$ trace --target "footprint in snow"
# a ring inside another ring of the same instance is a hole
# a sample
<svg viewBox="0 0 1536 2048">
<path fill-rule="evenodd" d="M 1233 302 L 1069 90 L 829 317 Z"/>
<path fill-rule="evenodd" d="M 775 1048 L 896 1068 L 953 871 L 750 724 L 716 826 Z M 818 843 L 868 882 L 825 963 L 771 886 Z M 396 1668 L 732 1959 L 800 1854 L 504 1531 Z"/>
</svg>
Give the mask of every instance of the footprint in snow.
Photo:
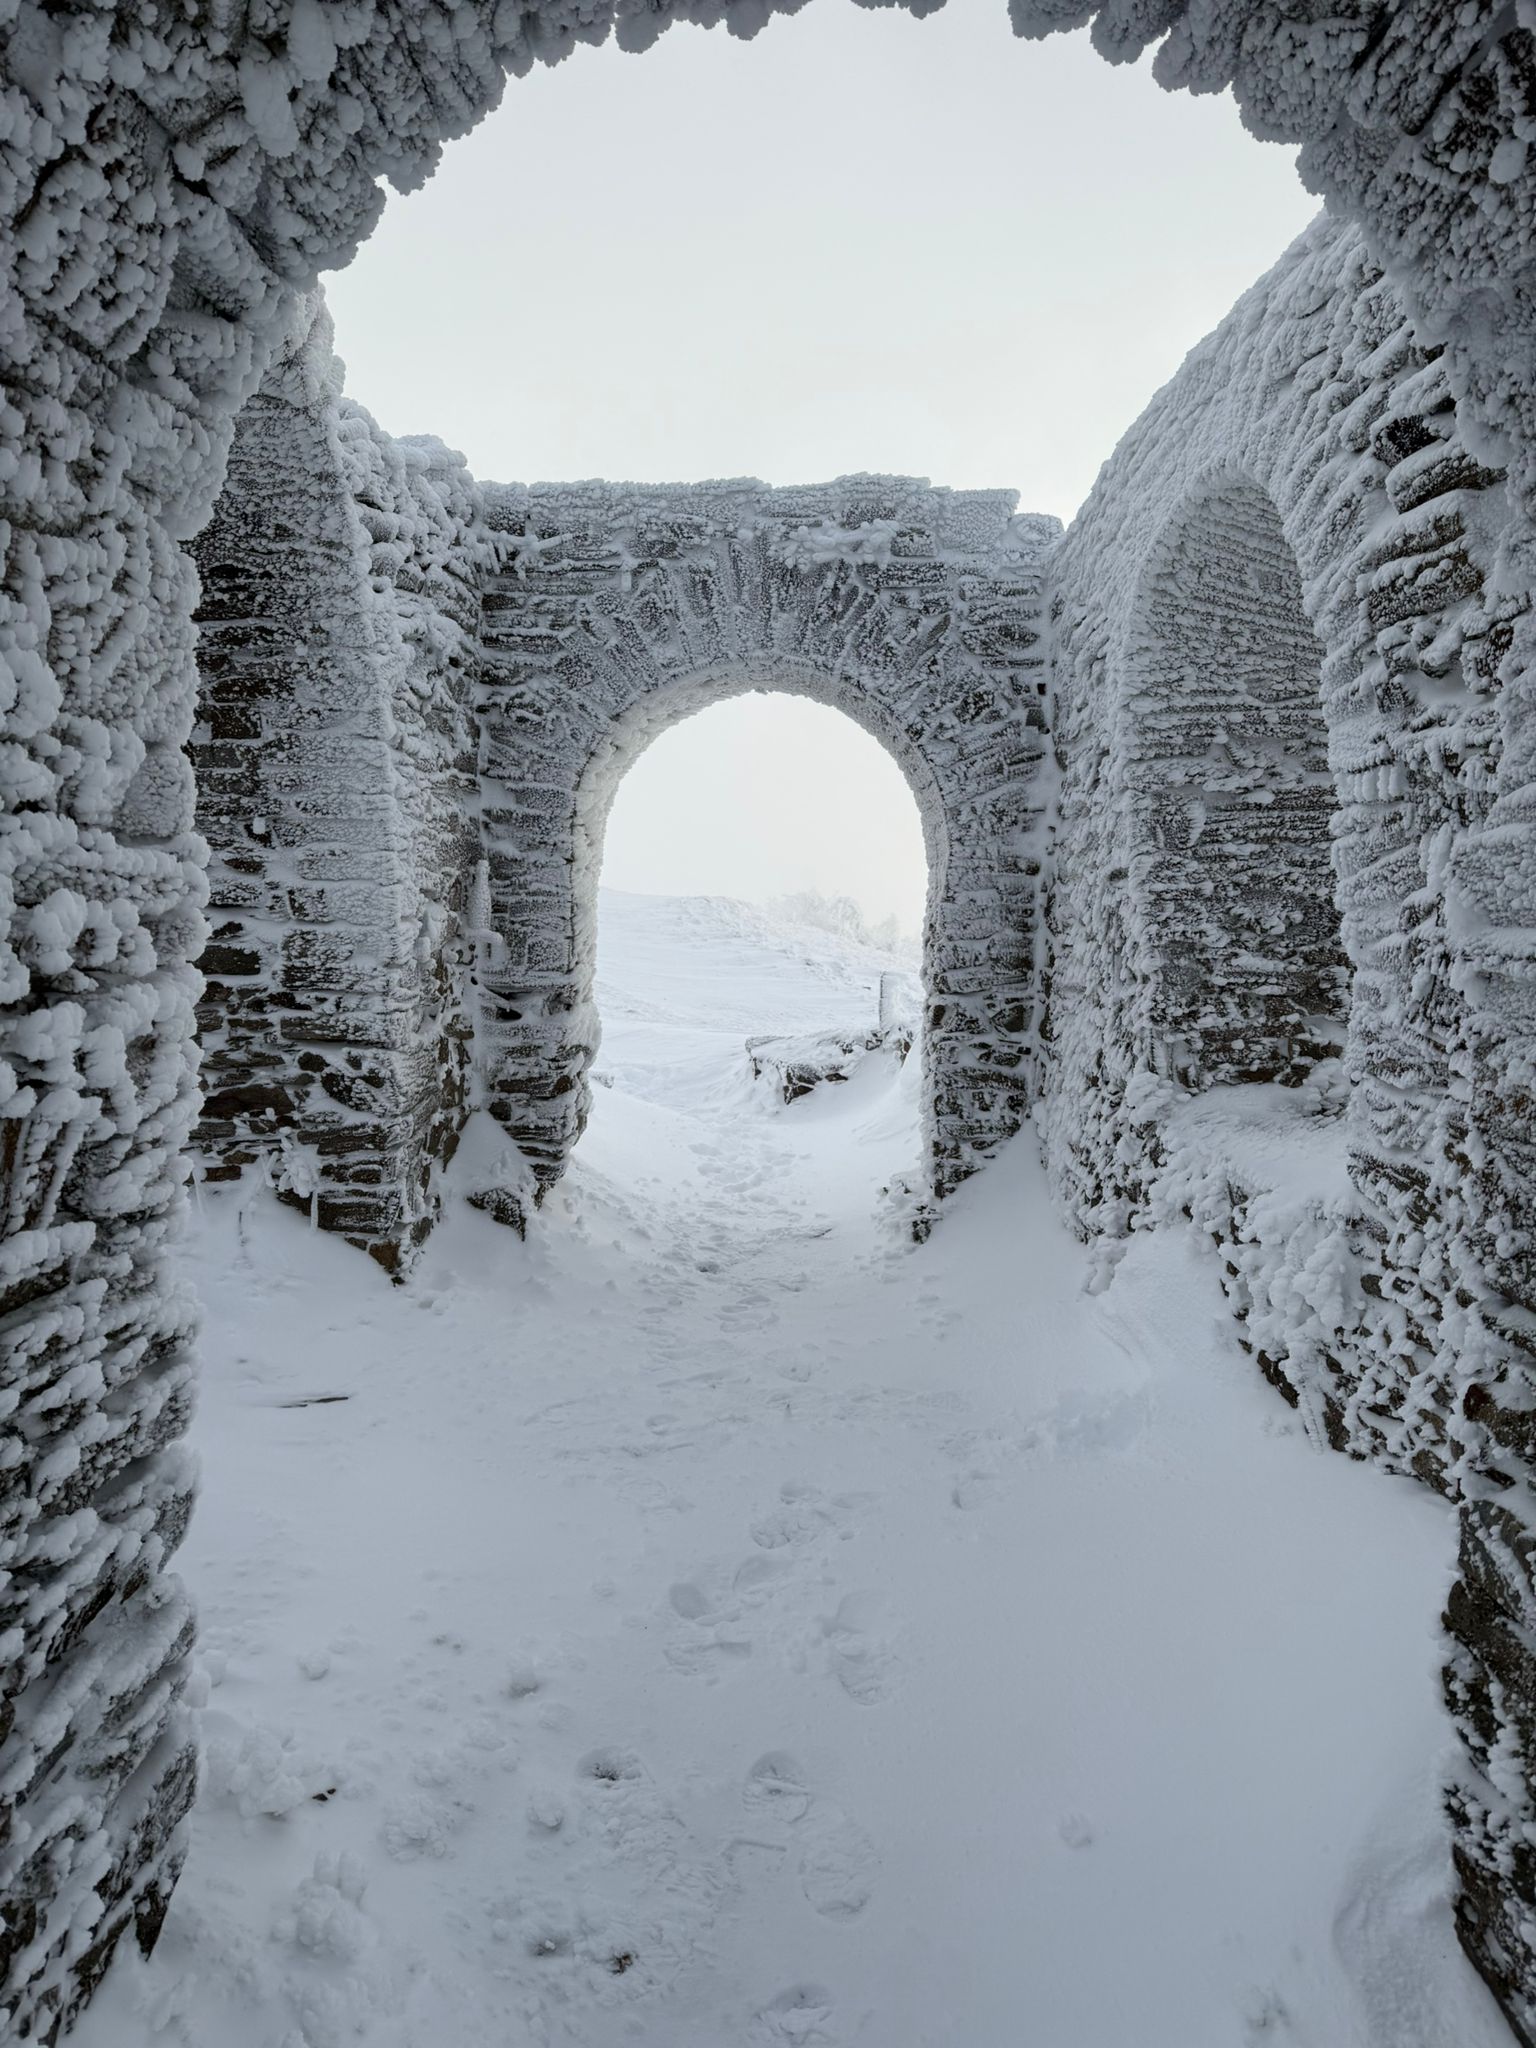
<svg viewBox="0 0 1536 2048">
<path fill-rule="evenodd" d="M 814 1368 L 812 1358 L 804 1351 L 783 1354 L 772 1361 L 772 1369 L 781 1378 L 793 1382 L 802 1383 L 810 1379 Z"/>
<path fill-rule="evenodd" d="M 775 1750 L 757 1759 L 743 1784 L 742 1801 L 755 1823 L 773 1833 L 783 1830 L 791 1847 L 798 1852 L 798 1876 L 806 1900 L 818 1914 L 831 1919 L 851 1919 L 861 1912 L 872 1895 L 881 1860 L 873 1840 L 863 1828 L 834 1803 L 821 1798 L 792 1754 Z"/>
<path fill-rule="evenodd" d="M 695 1579 L 680 1582 L 669 1588 L 668 1605 L 681 1623 L 664 1646 L 664 1654 L 673 1667 L 689 1675 L 708 1675 L 726 1664 L 752 1655 L 756 1643 L 748 1613 L 770 1599 L 783 1581 L 789 1567 L 771 1552 L 746 1559 L 727 1577 L 725 1569 L 713 1570 Z"/>
<path fill-rule="evenodd" d="M 818 1914 L 831 1919 L 851 1919 L 861 1912 L 872 1894 L 881 1859 L 868 1833 L 836 1808 L 818 1809 L 804 1824 L 810 1835 L 800 1860 L 800 1881 L 805 1897 Z"/>
<path fill-rule="evenodd" d="M 814 1984 L 794 1985 L 770 2001 L 759 2013 L 754 2028 L 755 2039 L 767 2043 L 805 2044 L 805 2048 L 812 2048 L 812 2044 L 836 2044 L 843 2038 L 834 2025 L 835 2014 L 832 1996 L 825 1988 Z"/>
<path fill-rule="evenodd" d="M 776 1751 L 767 1753 L 753 1765 L 743 1787 L 743 1803 L 750 1813 L 791 1825 L 804 1818 L 811 1807 L 813 1796 L 802 1769 L 790 1754 Z"/>
<path fill-rule="evenodd" d="M 668 1597 L 670 1608 L 682 1625 L 663 1646 L 663 1653 L 673 1668 L 688 1676 L 717 1677 L 723 1669 L 752 1655 L 753 1638 L 744 1631 L 738 1603 L 715 1599 L 705 1585 L 693 1580 L 672 1585 Z"/>
<path fill-rule="evenodd" d="M 749 1526 L 750 1539 L 763 1550 L 793 1548 L 830 1533 L 843 1537 L 851 1534 L 851 1511 L 869 1501 L 868 1495 L 844 1494 L 828 1500 L 818 1488 L 798 1481 L 786 1481 L 780 1488 L 780 1505 Z"/>
<path fill-rule="evenodd" d="M 685 1676 L 713 1679 L 721 1676 L 726 1669 L 751 1657 L 754 1645 L 747 1638 L 713 1634 L 691 1641 L 684 1639 L 674 1641 L 664 1646 L 664 1654 L 670 1666 Z"/>
<path fill-rule="evenodd" d="M 682 1582 L 672 1586 L 669 1593 L 669 1601 L 675 1613 L 686 1620 L 702 1623 L 708 1619 L 710 1608 L 709 1599 L 701 1586 L 691 1582 Z"/>
<path fill-rule="evenodd" d="M 737 1567 L 732 1582 L 734 1595 L 745 1604 L 754 1604 L 769 1596 L 783 1580 L 789 1568 L 785 1560 L 770 1553 L 750 1557 Z"/>
<path fill-rule="evenodd" d="M 898 1681 L 900 1668 L 896 1645 L 900 1629 L 878 1594 L 858 1593 L 844 1597 L 834 1614 L 820 1624 L 828 1645 L 831 1670 L 848 1696 L 861 1706 L 874 1706 L 888 1697 Z"/>
</svg>

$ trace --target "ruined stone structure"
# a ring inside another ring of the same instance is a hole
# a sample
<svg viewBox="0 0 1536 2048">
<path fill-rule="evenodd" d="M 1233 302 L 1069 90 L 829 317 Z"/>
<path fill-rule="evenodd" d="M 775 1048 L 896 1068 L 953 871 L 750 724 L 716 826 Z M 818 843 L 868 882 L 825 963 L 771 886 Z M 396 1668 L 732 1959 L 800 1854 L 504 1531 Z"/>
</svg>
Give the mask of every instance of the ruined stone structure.
<svg viewBox="0 0 1536 2048">
<path fill-rule="evenodd" d="M 1104 1248 L 1186 1213 L 1210 1234 L 1252 1358 L 1327 1441 L 1420 1475 L 1460 1504 L 1462 1572 L 1448 1609 L 1447 1696 L 1464 1757 L 1452 1787 L 1462 1937 L 1524 2041 L 1536 2041 L 1536 1652 L 1532 1076 L 1536 1069 L 1536 331 L 1528 269 L 1536 226 L 1536 43 L 1523 10 L 1426 0 L 1142 6 L 1141 0 L 1011 0 L 1021 34 L 1085 22 L 1112 60 L 1155 41 L 1165 85 L 1233 91 L 1257 132 L 1294 141 L 1329 215 L 1248 295 L 1128 434 L 1070 533 L 1012 515 L 1012 498 L 867 478 L 792 494 L 743 483 L 670 492 L 482 487 L 436 442 L 393 442 L 338 394 L 312 289 L 370 230 L 382 176 L 407 187 L 532 64 L 611 33 L 640 50 L 674 17 L 759 28 L 773 0 L 256 0 L 213 12 L 0 0 L 0 796 L 0 1379 L 6 1426 L 0 1520 L 0 2021 L 16 2039 L 58 2039 L 128 1928 L 152 1942 L 178 1868 L 196 1761 L 182 1706 L 191 1610 L 166 1565 L 185 1523 L 194 1320 L 171 1259 L 197 1091 L 193 1035 L 201 989 L 208 1170 L 262 1169 L 318 1218 L 398 1266 L 429 1227 L 468 1107 L 484 1104 L 524 1164 L 478 1191 L 510 1215 L 557 1171 L 578 1125 L 590 1046 L 589 899 L 611 784 L 646 737 L 708 698 L 753 685 L 805 690 L 856 715 L 897 755 L 924 806 L 933 875 L 926 954 L 930 1174 L 941 1193 L 998 1143 L 1032 1099 L 1063 1202 Z"/>
<path fill-rule="evenodd" d="M 238 421 L 224 494 L 193 549 L 202 588 L 198 614 L 201 689 L 191 749 L 211 856 L 201 1024 L 204 1098 L 199 1144 L 213 1180 L 258 1163 L 282 1192 L 315 1208 L 317 1221 L 367 1245 L 393 1270 L 436 1213 L 433 1169 L 451 1155 L 469 1103 L 473 942 L 469 935 L 480 844 L 476 709 L 482 576 L 495 560 L 479 493 L 458 459 L 434 443 L 392 442 L 341 400 L 325 317 L 305 301 L 275 366 Z"/>
<path fill-rule="evenodd" d="M 907 478 L 847 478 L 821 489 L 770 490 L 749 481 L 670 490 L 583 486 L 488 492 L 489 523 L 519 540 L 511 566 L 486 587 L 481 703 L 485 841 L 495 953 L 482 974 L 486 1103 L 544 1184 L 558 1174 L 581 1127 L 597 1025 L 591 1002 L 598 878 L 607 813 L 620 778 L 640 751 L 676 720 L 729 695 L 763 687 L 807 695 L 842 709 L 888 748 L 912 785 L 922 815 L 931 882 L 924 931 L 924 1118 L 929 1184 L 942 1197 L 1017 1128 L 1027 1104 L 1022 1069 L 1032 1023 L 1040 763 L 1045 753 L 1039 559 L 1058 522 L 1014 515 L 1015 493 L 936 491 Z"/>
<path fill-rule="evenodd" d="M 1508 1892 L 1523 1879 L 1528 1794 L 1500 1763 L 1501 1744 L 1536 1755 L 1523 1557 L 1531 1316 L 1529 1007 L 1511 999 L 1522 938 L 1497 931 L 1490 883 L 1505 883 L 1521 858 L 1502 798 L 1525 733 L 1516 669 L 1531 596 L 1509 572 L 1520 529 L 1508 486 L 1455 405 L 1444 352 L 1424 345 L 1358 235 L 1320 221 L 1189 359 L 1114 455 L 1047 570 L 1053 630 L 1053 736 L 1063 776 L 1051 877 L 1044 1013 L 1046 1154 L 1083 1231 L 1117 1233 L 1192 1214 L 1216 1243 L 1245 1348 L 1324 1440 L 1447 1488 L 1462 1504 L 1462 1584 L 1451 1602 L 1448 1698 L 1469 1741 L 1470 1771 L 1454 1792 L 1467 1945 L 1505 1997 L 1518 1945 Z M 1257 1137 L 1253 1091 L 1220 1089 L 1273 1078 L 1292 1084 L 1294 1107 Z"/>
<path fill-rule="evenodd" d="M 740 482 L 684 488 L 478 486 L 438 444 L 394 443 L 341 397 L 325 319 L 306 301 L 290 343 L 239 421 L 225 491 L 198 541 L 202 691 L 192 749 L 212 864 L 202 1024 L 205 1102 L 197 1146 L 215 1180 L 258 1164 L 284 1194 L 397 1270 L 436 1219 L 439 1180 L 475 1096 L 509 1135 L 519 1167 L 478 1187 L 474 1198 L 514 1222 L 559 1174 L 583 1125 L 599 1025 L 592 1002 L 597 884 L 607 812 L 622 772 L 657 733 L 706 704 L 754 687 L 802 692 L 842 708 L 888 746 L 915 789 L 933 878 L 925 934 L 925 1113 L 929 1185 L 942 1196 L 1020 1125 L 1031 1036 L 1045 687 L 1038 560 L 1060 525 L 1012 513 L 1016 494 L 939 492 L 912 480 L 862 477 L 799 492 Z"/>
</svg>

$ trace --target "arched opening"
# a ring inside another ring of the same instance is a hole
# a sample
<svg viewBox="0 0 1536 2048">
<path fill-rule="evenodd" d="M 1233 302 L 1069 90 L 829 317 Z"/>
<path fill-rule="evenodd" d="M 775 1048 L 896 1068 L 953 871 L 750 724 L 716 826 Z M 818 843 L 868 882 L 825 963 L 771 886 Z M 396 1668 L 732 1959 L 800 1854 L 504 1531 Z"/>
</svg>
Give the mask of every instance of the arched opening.
<svg viewBox="0 0 1536 2048">
<path fill-rule="evenodd" d="M 928 899 L 928 852 L 915 794 L 890 753 L 839 709 L 786 693 L 751 692 L 692 711 L 610 765 L 606 815 L 589 823 L 602 842 L 595 898 L 595 1003 L 598 1031 L 589 1124 L 578 1156 L 624 1164 L 626 1137 L 644 1128 L 653 1173 L 660 1153 L 699 1156 L 710 1173 L 716 1156 L 757 1158 L 769 1171 L 737 1176 L 732 1205 L 751 1213 L 756 1190 L 775 1203 L 802 1171 L 819 1185 L 800 1205 L 816 1211 L 832 1178 L 866 1205 L 870 1184 L 917 1180 L 921 1165 L 921 935 Z"/>
<path fill-rule="evenodd" d="M 1271 500 L 1246 478 L 1216 481 L 1179 510 L 1156 545 L 1145 579 L 1131 646 L 1126 783 L 1132 815 L 1131 897 L 1146 964 L 1141 1025 L 1150 1065 L 1191 1090 L 1222 1083 L 1278 1082 L 1294 1086 L 1341 1051 L 1349 990 L 1329 844 L 1334 798 L 1319 678 L 1322 655 L 1304 612 L 1299 570 Z"/>
<path fill-rule="evenodd" d="M 766 654 L 760 658 L 648 689 L 610 722 L 587 752 L 568 756 L 568 783 L 535 814 L 521 815 L 516 850 L 516 878 L 535 872 L 546 879 L 540 891 L 493 889 L 492 916 L 507 969 L 491 976 L 495 1009 L 487 1035 L 488 1106 L 530 1165 L 541 1194 L 559 1178 L 586 1123 L 592 1097 L 591 1071 L 602 1032 L 595 997 L 601 879 L 608 824 L 616 795 L 628 771 L 657 740 L 698 713 L 767 688 L 842 712 L 883 748 L 906 782 L 915 806 L 928 877 L 922 928 L 922 986 L 934 993 L 972 905 L 951 887 L 951 819 L 956 799 L 921 746 L 891 719 L 871 689 L 811 662 Z M 936 1191 L 944 1185 L 946 1162 L 968 1164 L 965 1148 L 973 1119 L 962 1070 L 974 1032 L 972 1012 L 958 1003 L 929 1003 L 921 1039 L 920 1121 L 923 1177 Z M 507 862 L 491 844 L 492 878 Z M 872 990 L 878 1027 L 878 985 Z"/>
</svg>

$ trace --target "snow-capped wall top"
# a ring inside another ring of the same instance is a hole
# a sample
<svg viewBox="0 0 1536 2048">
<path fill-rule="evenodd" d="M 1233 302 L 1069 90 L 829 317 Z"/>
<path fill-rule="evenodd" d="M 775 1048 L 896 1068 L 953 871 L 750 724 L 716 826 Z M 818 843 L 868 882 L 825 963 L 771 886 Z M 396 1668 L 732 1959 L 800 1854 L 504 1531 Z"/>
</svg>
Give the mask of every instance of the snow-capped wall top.
<svg viewBox="0 0 1536 2048">
<path fill-rule="evenodd" d="M 567 483 L 485 484 L 487 519 L 493 528 L 527 535 L 523 557 L 551 538 L 578 536 L 588 542 L 622 533 L 661 553 L 685 550 L 690 534 L 712 538 L 768 528 L 784 558 L 806 561 L 886 561 L 911 550 L 903 535 L 923 535 L 923 554 L 954 562 L 1033 565 L 1062 532 L 1061 522 L 1051 515 L 1016 512 L 1019 494 L 1013 489 L 961 490 L 934 486 L 924 478 L 860 473 L 813 485 L 769 486 L 754 477 L 658 484 L 589 480 Z"/>
</svg>

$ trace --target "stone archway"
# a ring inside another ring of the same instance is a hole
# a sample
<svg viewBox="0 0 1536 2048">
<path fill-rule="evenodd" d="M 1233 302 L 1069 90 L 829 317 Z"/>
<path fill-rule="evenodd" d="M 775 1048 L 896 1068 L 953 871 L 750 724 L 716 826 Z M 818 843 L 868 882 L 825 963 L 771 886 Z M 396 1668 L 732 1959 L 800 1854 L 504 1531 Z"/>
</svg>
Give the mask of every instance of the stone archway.
<svg viewBox="0 0 1536 2048">
<path fill-rule="evenodd" d="M 1510 1620 L 1529 1600 L 1526 1524 L 1507 1505 L 1529 1493 L 1529 1324 L 1533 1269 L 1516 1217 L 1526 1212 L 1528 1100 L 1508 1061 L 1527 1029 L 1482 913 L 1494 875 L 1513 869 L 1501 816 L 1526 673 L 1517 656 L 1531 619 L 1528 588 L 1503 570 L 1523 528 L 1519 500 L 1456 404 L 1447 354 L 1417 337 L 1401 300 L 1353 231 L 1324 220 L 1312 227 L 1191 357 L 1122 441 L 1051 563 L 1056 742 L 1064 772 L 1056 856 L 1048 883 L 1042 1126 L 1055 1179 L 1087 1235 L 1192 1218 L 1215 1245 L 1240 1344 L 1325 1443 L 1427 1481 L 1460 1501 L 1462 1578 L 1449 1599 L 1445 1688 L 1464 1748 L 1446 1799 L 1455 1823 L 1461 1939 L 1526 2040 L 1536 2019 L 1527 1878 L 1513 1849 L 1533 1820 L 1530 1790 L 1514 1790 L 1497 1757 L 1531 1753 L 1535 1709 L 1526 1676 L 1511 1684 Z M 1211 682 L 1226 696 L 1247 665 L 1243 632 L 1268 639 L 1273 657 L 1253 667 L 1275 719 L 1300 721 L 1293 829 L 1277 847 L 1297 882 L 1272 893 L 1303 984 L 1328 961 L 1329 928 L 1304 914 L 1307 889 L 1326 895 L 1317 799 L 1331 807 L 1332 900 L 1351 974 L 1342 1119 L 1309 1089 L 1260 1135 L 1198 1092 L 1208 1078 L 1240 1079 L 1221 1040 L 1238 1021 L 1258 1052 L 1287 1021 L 1251 983 L 1231 1016 L 1203 1008 L 1192 1066 L 1158 1066 L 1159 1033 L 1183 1030 L 1224 932 L 1163 892 L 1210 887 L 1170 763 L 1191 737 L 1208 746 Z M 1191 972 L 1182 991 L 1164 976 L 1169 938 Z M 1321 712 L 1331 772 L 1314 782 Z M 1161 604 L 1170 570 L 1184 585 L 1181 608 Z"/>
<path fill-rule="evenodd" d="M 597 1026 L 591 1003 L 596 879 L 607 807 L 622 770 L 664 728 L 705 705 L 758 687 L 804 694 L 844 711 L 890 751 L 913 789 L 923 822 L 931 880 L 924 939 L 924 1127 L 931 1192 L 945 1195 L 1016 1129 L 1030 1098 L 1037 864 L 1030 829 L 1040 810 L 1034 773 L 1044 754 L 1039 568 L 1055 522 L 1013 515 L 1011 493 L 950 493 L 905 479 L 851 478 L 812 490 L 771 491 L 753 483 L 656 490 L 601 486 L 540 489 L 522 507 L 491 494 L 490 523 L 517 527 L 509 567 L 486 586 L 480 702 L 484 839 L 495 955 L 481 966 L 485 1101 L 546 1186 L 558 1176 L 583 1124 Z"/>
</svg>

